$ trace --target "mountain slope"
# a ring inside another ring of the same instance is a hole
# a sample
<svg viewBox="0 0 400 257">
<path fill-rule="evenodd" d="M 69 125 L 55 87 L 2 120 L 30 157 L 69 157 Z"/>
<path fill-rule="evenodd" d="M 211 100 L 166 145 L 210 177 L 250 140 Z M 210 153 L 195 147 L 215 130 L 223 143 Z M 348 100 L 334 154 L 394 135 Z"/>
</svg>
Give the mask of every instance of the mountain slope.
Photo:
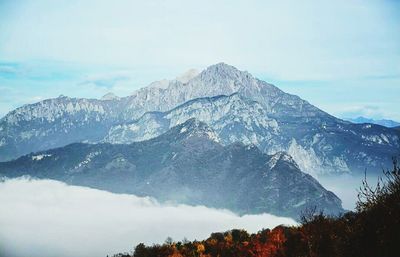
<svg viewBox="0 0 400 257">
<path fill-rule="evenodd" d="M 115 144 L 136 142 L 152 138 L 162 134 L 174 126 L 182 123 L 189 119 L 194 118 L 198 119 L 206 123 L 214 129 L 224 144 L 230 144 L 239 141 L 245 144 L 249 144 L 253 143 L 263 148 L 267 148 L 260 144 L 269 140 L 273 137 L 279 137 L 279 126 L 275 119 L 269 118 L 263 106 L 256 102 L 245 98 L 236 93 L 229 96 L 221 96 L 193 99 L 167 112 L 149 112 L 145 114 L 139 119 L 133 122 L 117 125 L 112 127 L 103 141 Z"/>
<path fill-rule="evenodd" d="M 297 119 L 293 117 L 289 123 L 286 119 L 267 112 L 261 104 L 235 93 L 229 96 L 220 96 L 208 98 L 200 98 L 189 101 L 167 112 L 149 112 L 136 121 L 115 126 L 111 128 L 103 141 L 111 143 L 129 143 L 153 138 L 165 132 L 172 127 L 184 122 L 191 118 L 196 118 L 210 125 L 218 135 L 222 144 L 228 145 L 238 141 L 247 144 L 253 144 L 265 152 L 271 154 L 281 151 L 286 151 L 293 157 L 303 171 L 313 174 L 328 174 L 355 171 L 363 172 L 367 163 L 369 168 L 375 167 L 379 170 L 391 161 L 391 156 L 399 152 L 398 133 L 393 130 L 374 125 L 361 125 L 353 124 L 339 120 L 318 118 L 312 119 L 308 122 L 301 118 Z"/>
<path fill-rule="evenodd" d="M 162 201 L 173 201 L 219 208 L 227 208 L 242 214 L 267 212 L 297 218 L 305 207 L 316 206 L 328 213 L 336 214 L 342 211 L 341 202 L 333 193 L 326 190 L 312 177 L 302 172 L 290 156 L 281 152 L 271 156 L 263 154 L 256 146 L 246 146 L 240 143 L 222 146 L 215 132 L 205 124 L 194 119 L 190 119 L 184 123 L 173 128 L 162 135 L 153 139 L 128 145 L 90 144 L 78 143 L 43 152 L 27 155 L 13 161 L 0 163 L 0 174 L 10 177 L 15 177 L 23 175 L 60 180 L 72 184 L 93 187 L 119 193 L 131 193 L 141 196 L 152 196 Z"/>
<path fill-rule="evenodd" d="M 57 98 L 45 100 L 35 104 L 25 105 L 11 112 L 0 120 L 0 160 L 8 160 L 27 153 L 58 147 L 75 142 L 86 141 L 95 141 L 100 140 L 112 125 L 122 122 L 118 117 L 120 112 L 114 110 L 119 108 L 115 101 L 104 101 L 93 99 L 78 99 L 61 96 Z"/>
</svg>

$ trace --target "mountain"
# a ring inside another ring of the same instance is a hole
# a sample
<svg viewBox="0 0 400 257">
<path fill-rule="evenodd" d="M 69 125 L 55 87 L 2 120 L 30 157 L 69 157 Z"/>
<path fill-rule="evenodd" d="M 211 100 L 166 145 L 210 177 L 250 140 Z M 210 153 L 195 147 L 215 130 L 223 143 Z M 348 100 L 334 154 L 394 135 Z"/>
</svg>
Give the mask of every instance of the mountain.
<svg viewBox="0 0 400 257">
<path fill-rule="evenodd" d="M 152 196 L 161 201 L 167 201 L 220 208 L 227 208 L 241 214 L 270 212 L 274 214 L 293 217 L 297 219 L 304 208 L 316 206 L 328 214 L 337 214 L 343 211 L 340 199 L 325 189 L 311 176 L 302 172 L 290 156 L 282 152 L 271 155 L 263 154 L 256 146 L 236 143 L 225 146 L 220 144 L 218 136 L 209 126 L 195 119 L 190 119 L 185 122 L 150 140 L 128 144 L 92 144 L 76 143 L 64 147 L 27 155 L 12 161 L 0 163 L 0 174 L 9 177 L 17 177 L 23 175 L 60 180 L 75 185 L 87 186 L 119 193 L 130 193 L 142 196 Z"/>
<path fill-rule="evenodd" d="M 104 100 L 90 99 L 79 99 L 62 96 L 54 99 L 49 99 L 33 104 L 23 106 L 9 113 L 0 120 L 0 160 L 9 160 L 28 153 L 60 146 L 79 141 L 97 141 L 100 134 L 105 135 L 111 125 L 134 121 L 139 118 L 145 113 L 151 111 L 167 111 L 190 100 L 201 97 L 209 97 L 221 95 L 230 95 L 239 91 L 244 95 L 263 104 L 267 111 L 273 113 L 278 113 L 289 118 L 294 115 L 301 116 L 296 110 L 301 110 L 307 115 L 313 112 L 324 113 L 296 96 L 286 94 L 271 84 L 253 78 L 249 73 L 238 70 L 232 66 L 222 63 L 211 66 L 196 76 L 196 72 L 192 71 L 174 80 L 162 82 L 163 86 L 158 86 L 160 82 L 153 83 L 147 87 L 137 90 L 130 96 L 118 98 L 106 96 Z M 85 132 L 92 131 L 95 135 Z"/>
<path fill-rule="evenodd" d="M 387 119 L 374 120 L 374 119 L 367 118 L 360 116 L 361 117 L 353 118 L 346 118 L 348 121 L 359 124 L 367 123 L 371 124 L 375 124 L 387 127 L 392 128 L 400 126 L 400 124 L 399 122 Z"/>
<path fill-rule="evenodd" d="M 309 173 L 318 175 L 356 171 L 364 171 L 366 162 L 371 167 L 381 168 L 386 163 L 390 163 L 392 154 L 399 152 L 398 132 L 375 125 L 358 125 L 328 117 L 324 119 L 320 117 L 308 122 L 301 119 L 292 118 L 290 123 L 284 118 L 270 113 L 259 103 L 236 93 L 229 96 L 223 96 L 200 98 L 189 101 L 167 112 L 150 112 L 145 114 L 139 119 L 133 122 L 121 124 L 112 127 L 103 141 L 115 144 L 146 140 L 157 136 L 165 132 L 169 129 L 191 118 L 196 118 L 208 124 L 213 128 L 224 145 L 228 145 L 238 141 L 247 144 L 254 144 L 264 152 L 271 154 L 281 151 L 287 151 L 299 165 L 301 169 Z"/>
<path fill-rule="evenodd" d="M 312 174 L 332 174 L 356 172 L 363 172 L 366 167 L 370 170 L 380 172 L 381 168 L 391 164 L 391 157 L 400 154 L 399 131 L 369 124 L 353 124 L 334 117 L 296 96 L 284 92 L 272 85 L 253 77 L 249 72 L 241 71 L 230 65 L 220 63 L 209 67 L 198 74 L 193 71 L 175 79 L 156 82 L 135 92 L 130 96 L 118 98 L 110 97 L 106 100 L 86 99 L 77 99 L 64 97 L 47 100 L 31 105 L 26 105 L 11 112 L 0 120 L 0 160 L 9 160 L 25 154 L 83 141 L 96 142 L 127 143 L 151 138 L 166 132 L 169 128 L 184 122 L 190 118 L 197 118 L 210 125 L 220 138 L 223 146 L 238 141 L 246 144 L 251 143 L 270 155 L 285 150 L 293 157 L 303 171 Z"/>
<path fill-rule="evenodd" d="M 39 103 L 23 106 L 11 112 L 0 120 L 0 160 L 6 160 L 14 158 L 26 153 L 49 149 L 74 142 L 88 140 L 96 140 L 101 139 L 111 126 L 117 122 L 117 115 L 113 115 L 113 108 L 115 108 L 111 101 L 104 101 L 92 99 L 78 99 L 61 96 L 57 98 L 45 100 Z"/>
<path fill-rule="evenodd" d="M 224 144 L 230 144 L 239 141 L 245 144 L 256 144 L 262 149 L 266 148 L 262 142 L 269 142 L 274 137 L 279 137 L 279 127 L 276 120 L 267 116 L 269 115 L 259 103 L 245 98 L 236 93 L 229 96 L 221 96 L 201 98 L 191 100 L 167 112 L 151 112 L 145 113 L 142 117 L 135 121 L 114 126 L 110 129 L 103 141 L 115 144 L 125 144 L 144 140 L 152 138 L 162 134 L 174 126 L 182 123 L 191 118 L 196 118 L 206 123 L 216 131 Z M 273 147 L 273 143 L 268 145 Z"/>
<path fill-rule="evenodd" d="M 69 144 L 74 142 L 87 141 L 94 141 L 101 140 L 112 125 L 123 122 L 119 117 L 121 113 L 115 110 L 120 108 L 117 101 L 113 100 L 81 99 L 71 98 L 65 96 L 61 96 L 57 98 L 45 100 L 37 103 L 23 106 L 9 113 L 0 120 L 0 161 L 12 159 L 27 153 L 49 149 Z"/>
<path fill-rule="evenodd" d="M 108 93 L 102 97 L 101 100 L 119 100 L 119 97 L 112 93 Z"/>
</svg>

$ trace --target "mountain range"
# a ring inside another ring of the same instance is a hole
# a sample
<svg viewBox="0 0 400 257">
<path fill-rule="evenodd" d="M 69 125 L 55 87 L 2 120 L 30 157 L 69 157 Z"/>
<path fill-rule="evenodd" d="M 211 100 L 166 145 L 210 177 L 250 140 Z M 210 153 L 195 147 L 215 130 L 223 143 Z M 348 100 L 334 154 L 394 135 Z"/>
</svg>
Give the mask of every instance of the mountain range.
<svg viewBox="0 0 400 257">
<path fill-rule="evenodd" d="M 327 214 L 338 214 L 344 211 L 341 206 L 341 200 L 331 192 L 326 190 L 311 176 L 302 172 L 296 163 L 288 154 L 281 152 L 271 155 L 264 154 L 254 145 L 245 145 L 239 141 L 225 146 L 221 144 L 217 134 L 206 124 L 195 119 L 190 119 L 172 128 L 163 134 L 152 139 L 130 144 L 114 144 L 104 143 L 94 144 L 76 143 L 63 147 L 27 155 L 13 161 L 0 163 L 0 174 L 9 177 L 17 177 L 28 174 L 37 178 L 48 178 L 63 181 L 73 185 L 87 186 L 119 193 L 127 193 L 142 196 L 151 196 L 161 201 L 165 201 L 230 209 L 240 214 L 259 213 L 266 212 L 290 217 L 298 219 L 302 210 L 316 206 Z"/>
<path fill-rule="evenodd" d="M 400 122 L 388 119 L 380 119 L 376 120 L 360 116 L 356 118 L 347 118 L 345 119 L 354 123 L 360 124 L 364 123 L 375 124 L 391 128 L 399 127 L 400 126 Z"/>
<path fill-rule="evenodd" d="M 128 143 L 151 138 L 159 135 L 190 118 L 196 118 L 208 124 L 218 135 L 224 145 L 239 141 L 245 144 L 254 144 L 263 152 L 269 154 L 284 151 L 291 155 L 302 170 L 312 175 L 326 175 L 363 172 L 366 167 L 372 171 L 380 172 L 381 168 L 390 165 L 392 157 L 400 154 L 399 132 L 396 130 L 372 124 L 355 124 L 337 118 L 319 109 L 297 96 L 283 92 L 275 86 L 255 78 L 249 73 L 223 63 L 211 66 L 199 73 L 192 71 L 177 79 L 155 82 L 126 97 L 107 96 L 101 100 L 71 98 L 63 96 L 20 107 L 9 113 L 0 120 L 0 161 L 8 161 L 29 153 L 63 146 L 76 142 L 91 142 Z"/>
<path fill-rule="evenodd" d="M 333 176 L 345 174 L 359 174 L 367 168 L 371 172 L 381 172 L 381 168 L 390 167 L 393 156 L 400 155 L 400 130 L 373 124 L 357 124 L 334 117 L 297 96 L 286 93 L 275 86 L 254 77 L 249 73 L 220 62 L 200 72 L 192 70 L 172 80 L 156 81 L 126 97 L 119 97 L 109 93 L 101 99 L 72 98 L 63 96 L 23 106 L 12 111 L 0 120 L 0 175 L 8 177 L 29 176 L 59 180 L 72 184 L 92 187 L 118 193 L 128 193 L 143 196 L 152 196 L 159 200 L 229 209 L 241 214 L 266 212 L 297 218 L 305 208 L 316 206 L 328 214 L 337 214 L 343 212 L 340 199 L 336 195 L 322 187 L 313 176 Z"/>
</svg>

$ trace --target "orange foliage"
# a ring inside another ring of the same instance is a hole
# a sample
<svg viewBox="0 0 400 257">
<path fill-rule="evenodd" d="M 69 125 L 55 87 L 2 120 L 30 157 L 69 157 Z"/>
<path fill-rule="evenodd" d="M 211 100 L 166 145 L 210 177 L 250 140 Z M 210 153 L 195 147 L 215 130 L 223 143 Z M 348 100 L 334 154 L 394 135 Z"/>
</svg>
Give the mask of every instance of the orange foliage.
<svg viewBox="0 0 400 257">
<path fill-rule="evenodd" d="M 184 257 L 179 251 L 175 251 L 172 255 L 169 255 L 169 257 Z"/>
<path fill-rule="evenodd" d="M 284 228 L 282 227 L 277 227 L 271 231 L 266 231 L 265 230 L 264 235 L 259 233 L 257 236 L 257 240 L 254 240 L 251 245 L 247 244 L 248 251 L 252 254 L 248 255 L 250 256 L 269 257 L 276 256 L 277 253 L 283 248 L 286 238 L 285 239 Z M 267 239 L 264 243 L 262 239 L 260 238 L 263 236 L 267 238 Z"/>
</svg>

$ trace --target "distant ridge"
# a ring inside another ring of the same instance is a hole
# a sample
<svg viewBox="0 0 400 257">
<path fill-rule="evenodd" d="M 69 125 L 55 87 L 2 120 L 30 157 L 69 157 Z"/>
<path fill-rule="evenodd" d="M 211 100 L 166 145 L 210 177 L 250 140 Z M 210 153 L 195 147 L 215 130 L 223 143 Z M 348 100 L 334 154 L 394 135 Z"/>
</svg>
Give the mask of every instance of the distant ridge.
<svg viewBox="0 0 400 257">
<path fill-rule="evenodd" d="M 400 126 L 400 122 L 394 121 L 395 120 L 386 119 L 374 120 L 376 119 L 367 118 L 360 116 L 356 118 L 346 118 L 344 119 L 352 122 L 358 124 L 367 123 L 375 124 L 391 128 Z"/>
</svg>

